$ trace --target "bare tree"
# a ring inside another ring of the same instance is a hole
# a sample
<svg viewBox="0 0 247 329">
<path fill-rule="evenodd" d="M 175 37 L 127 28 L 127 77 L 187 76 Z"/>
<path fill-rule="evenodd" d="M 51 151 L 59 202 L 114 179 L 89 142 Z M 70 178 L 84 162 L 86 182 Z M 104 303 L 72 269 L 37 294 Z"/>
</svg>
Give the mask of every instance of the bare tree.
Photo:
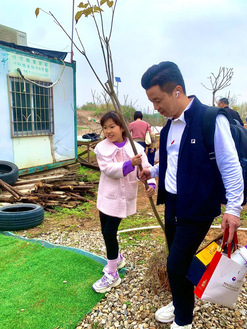
<svg viewBox="0 0 247 329">
<path fill-rule="evenodd" d="M 122 109 L 114 88 L 114 71 L 112 54 L 110 44 L 113 28 L 114 16 L 117 3 L 118 0 L 95 0 L 95 5 L 92 4 L 93 0 L 85 0 L 85 2 L 81 2 L 78 6 L 80 10 L 76 13 L 75 18 L 76 24 L 83 17 L 92 17 L 100 45 L 106 76 L 104 80 L 100 78 L 95 69 L 88 56 L 85 48 L 77 29 L 75 29 L 80 44 L 75 43 L 75 41 L 51 12 L 47 12 L 40 8 L 35 9 L 36 18 L 39 14 L 40 10 L 52 17 L 54 21 L 63 31 L 71 41 L 75 48 L 83 55 L 103 90 L 111 99 L 114 109 L 118 113 L 131 144 L 134 153 L 136 156 L 137 151 L 132 137 L 128 129 L 128 125 L 123 115 Z M 108 33 L 106 31 L 102 7 L 105 8 L 106 6 L 112 10 Z M 158 213 L 151 196 L 149 200 L 155 215 L 164 232 L 164 225 Z M 142 165 L 140 165 L 138 169 L 143 170 Z M 145 187 L 147 190 L 148 186 L 146 181 Z M 108 81 L 105 83 L 102 81 Z M 167 242 L 166 244 L 166 250 L 167 248 Z"/>
<path fill-rule="evenodd" d="M 233 68 L 220 67 L 219 70 L 218 74 L 216 76 L 214 73 L 210 73 L 212 74 L 207 78 L 210 80 L 211 87 L 208 87 L 203 84 L 202 83 L 203 87 L 204 87 L 209 90 L 212 91 L 212 106 L 215 106 L 215 96 L 218 91 L 223 89 L 227 87 L 228 86 L 230 86 L 232 77 L 233 77 Z"/>
</svg>

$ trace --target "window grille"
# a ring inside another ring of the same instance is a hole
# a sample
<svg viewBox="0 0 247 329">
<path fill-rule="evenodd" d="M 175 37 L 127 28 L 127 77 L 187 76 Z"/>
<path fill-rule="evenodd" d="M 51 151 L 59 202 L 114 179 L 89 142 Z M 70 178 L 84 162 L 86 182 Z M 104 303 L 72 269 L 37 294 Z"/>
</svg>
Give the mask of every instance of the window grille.
<svg viewBox="0 0 247 329">
<path fill-rule="evenodd" d="M 53 99 L 53 89 L 46 86 L 53 84 L 51 82 L 35 81 L 38 85 L 23 80 L 23 79 L 15 77 L 9 77 L 10 109 L 11 107 L 11 125 L 12 137 L 32 136 L 49 135 L 54 134 L 54 122 Z"/>
</svg>

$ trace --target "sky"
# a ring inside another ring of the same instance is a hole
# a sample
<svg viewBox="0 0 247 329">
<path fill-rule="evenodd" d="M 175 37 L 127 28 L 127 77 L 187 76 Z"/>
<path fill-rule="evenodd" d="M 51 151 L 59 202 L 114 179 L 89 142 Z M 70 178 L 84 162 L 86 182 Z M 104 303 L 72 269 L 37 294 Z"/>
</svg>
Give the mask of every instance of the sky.
<svg viewBox="0 0 247 329">
<path fill-rule="evenodd" d="M 233 68 L 234 73 L 230 86 L 217 93 L 217 97 L 226 97 L 229 91 L 231 96 L 237 99 L 237 104 L 241 104 L 247 101 L 246 81 L 247 77 L 247 0 L 118 0 L 115 16 L 111 45 L 114 67 L 114 75 L 122 80 L 118 85 L 118 96 L 122 105 L 134 105 L 136 109 L 146 112 L 152 113 L 153 109 L 152 105 L 148 100 L 140 82 L 143 73 L 151 66 L 167 60 L 175 62 L 179 67 L 184 77 L 187 95 L 196 95 L 203 104 L 212 105 L 212 92 L 201 85 L 203 84 L 210 88 L 211 84 L 208 78 L 212 73 L 217 74 L 220 67 Z M 65 61 L 70 61 L 71 42 L 62 30 L 54 22 L 50 16 L 41 11 L 38 17 L 35 16 L 35 10 L 38 6 L 47 12 L 51 11 L 71 36 L 72 30 L 72 0 L 9 0 L 0 2 L 0 24 L 25 32 L 27 36 L 27 46 L 69 52 Z M 93 94 L 103 101 L 102 88 L 92 72 L 83 55 L 74 49 L 74 60 L 76 61 L 77 105 L 81 106 L 89 102 L 93 102 Z M 102 82 L 106 82 L 106 78 L 99 41 L 91 17 L 83 18 L 76 25 L 81 40 L 92 64 Z M 106 8 L 104 13 L 106 28 L 110 17 L 110 11 Z M 75 13 L 79 10 L 78 5 L 80 1 L 74 0 L 75 6 Z M 80 48 L 78 40 L 74 31 L 74 39 Z"/>
</svg>

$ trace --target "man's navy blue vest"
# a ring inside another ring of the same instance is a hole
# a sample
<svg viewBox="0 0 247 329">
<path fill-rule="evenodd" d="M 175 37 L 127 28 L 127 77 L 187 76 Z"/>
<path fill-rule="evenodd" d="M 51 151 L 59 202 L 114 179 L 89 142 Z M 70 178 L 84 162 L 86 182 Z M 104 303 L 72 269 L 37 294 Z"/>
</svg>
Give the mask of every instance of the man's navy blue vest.
<svg viewBox="0 0 247 329">
<path fill-rule="evenodd" d="M 178 219 L 193 220 L 209 220 L 217 216 L 221 213 L 221 206 L 219 196 L 220 194 L 217 187 L 217 180 L 214 169 L 209 159 L 208 153 L 204 144 L 202 128 L 202 118 L 207 106 L 202 104 L 194 95 L 194 99 L 190 108 L 184 112 L 186 124 L 181 140 L 178 158 L 177 179 L 177 206 L 176 215 Z M 164 182 L 167 165 L 167 153 L 166 149 L 168 132 L 172 121 L 168 120 L 167 124 L 162 130 L 160 135 L 159 162 L 159 183 L 157 204 L 165 203 L 165 189 Z"/>
</svg>

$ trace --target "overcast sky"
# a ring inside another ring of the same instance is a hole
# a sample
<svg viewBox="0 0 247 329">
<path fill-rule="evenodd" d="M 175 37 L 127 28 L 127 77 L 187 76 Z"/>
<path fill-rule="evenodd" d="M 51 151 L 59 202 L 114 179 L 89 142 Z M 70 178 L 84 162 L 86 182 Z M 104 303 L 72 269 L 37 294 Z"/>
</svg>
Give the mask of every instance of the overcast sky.
<svg viewBox="0 0 247 329">
<path fill-rule="evenodd" d="M 194 94 L 204 103 L 210 105 L 212 96 L 211 92 L 205 89 L 201 83 L 210 87 L 209 77 L 211 73 L 218 73 L 219 67 L 233 68 L 234 73 L 231 85 L 217 94 L 217 96 L 226 96 L 229 91 L 238 98 L 238 103 L 247 102 L 246 80 L 247 76 L 247 0 L 118 0 L 115 17 L 115 23 L 111 43 L 116 77 L 122 78 L 118 88 L 120 101 L 122 105 L 127 98 L 127 105 L 134 104 L 139 110 L 152 109 L 152 105 L 148 100 L 140 84 L 141 77 L 148 67 L 165 60 L 173 61 L 179 66 L 184 77 L 188 95 Z M 37 6 L 53 13 L 71 35 L 72 17 L 72 0 L 8 0 L 0 2 L 1 24 L 27 33 L 28 46 L 70 52 L 71 47 L 70 41 L 49 16 L 41 12 L 37 19 L 34 13 Z M 100 86 L 82 55 L 75 51 L 75 58 L 77 65 L 77 102 L 79 106 L 92 101 L 92 90 L 99 96 L 102 90 Z M 85 46 L 88 56 L 91 60 L 102 81 L 106 81 L 99 43 L 90 17 L 81 19 L 77 25 L 80 36 Z M 75 13 L 80 2 L 75 0 Z M 70 61 L 70 54 L 65 60 Z"/>
</svg>

